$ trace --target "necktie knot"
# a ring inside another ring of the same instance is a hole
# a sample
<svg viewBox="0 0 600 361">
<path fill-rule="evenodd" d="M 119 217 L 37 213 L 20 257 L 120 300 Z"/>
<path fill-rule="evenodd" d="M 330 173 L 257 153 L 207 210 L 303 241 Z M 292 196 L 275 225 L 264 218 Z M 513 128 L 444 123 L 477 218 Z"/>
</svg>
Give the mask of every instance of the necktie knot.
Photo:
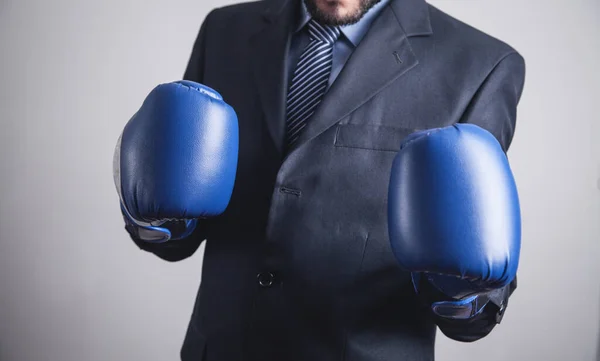
<svg viewBox="0 0 600 361">
<path fill-rule="evenodd" d="M 311 19 L 308 24 L 310 39 L 325 43 L 332 44 L 337 40 L 340 34 L 340 30 L 339 27 L 328 26 L 322 25 L 313 19 Z"/>
</svg>

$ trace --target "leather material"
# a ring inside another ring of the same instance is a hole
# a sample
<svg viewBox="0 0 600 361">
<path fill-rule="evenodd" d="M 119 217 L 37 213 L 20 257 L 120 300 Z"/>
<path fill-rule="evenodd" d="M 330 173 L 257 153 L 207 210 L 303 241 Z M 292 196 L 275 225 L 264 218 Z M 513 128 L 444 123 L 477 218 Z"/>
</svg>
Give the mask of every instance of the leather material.
<svg viewBox="0 0 600 361">
<path fill-rule="evenodd" d="M 484 337 L 494 328 L 496 316 L 489 307 L 475 320 L 460 322 L 434 319 L 420 303 L 412 288 L 410 274 L 399 267 L 390 247 L 387 217 L 388 186 L 392 163 L 403 138 L 415 130 L 441 127 L 457 123 L 475 123 L 490 131 L 507 150 L 516 124 L 516 107 L 523 87 L 525 66 L 522 57 L 510 47 L 454 19 L 421 0 L 393 0 L 381 13 L 344 67 L 312 120 L 312 136 L 284 157 L 285 101 L 289 82 L 285 71 L 291 28 L 299 0 L 265 0 L 222 7 L 211 12 L 202 23 L 183 77 L 217 89 L 239 116 L 240 149 L 235 188 L 228 209 L 220 217 L 199 221 L 196 232 L 182 241 L 151 244 L 134 241 L 146 251 L 170 262 L 190 258 L 203 245 L 201 280 L 189 323 L 198 331 L 188 331 L 191 344 L 201 335 L 207 345 L 204 349 L 185 346 L 187 359 L 217 361 L 302 361 L 325 360 L 367 361 L 404 359 L 433 361 L 436 326 L 450 338 L 473 341 Z M 257 275 L 267 272 L 275 274 L 273 286 L 263 288 Z"/>
<path fill-rule="evenodd" d="M 507 285 L 515 278 L 519 261 L 521 228 L 519 203 L 516 185 L 506 156 L 496 138 L 483 128 L 470 124 L 457 124 L 447 127 L 417 132 L 407 137 L 393 163 L 389 191 L 389 228 L 392 250 L 399 263 L 408 271 L 426 273 L 435 286 L 452 297 L 462 297 L 479 292 L 500 288 Z"/>
<path fill-rule="evenodd" d="M 135 236 L 144 242 L 157 243 L 163 243 L 172 240 L 176 240 L 185 238 L 191 235 L 197 227 L 198 219 L 191 219 L 163 221 L 159 221 L 160 226 L 156 226 L 149 223 L 135 220 L 124 207 L 123 203 L 121 203 L 121 210 L 125 224 L 133 228 Z"/>
<path fill-rule="evenodd" d="M 475 296 L 470 296 L 463 299 L 452 302 L 443 301 L 432 303 L 432 310 L 437 316 L 453 319 L 470 319 L 480 314 L 489 301 L 485 296 L 473 295 Z"/>
<path fill-rule="evenodd" d="M 179 81 L 157 86 L 148 96 L 141 107 L 124 128 L 117 150 L 116 158 L 115 181 L 121 197 L 124 216 L 147 231 L 164 232 L 167 240 L 171 237 L 169 229 L 161 227 L 166 221 L 180 219 L 189 220 L 215 216 L 224 212 L 229 203 L 235 182 L 238 154 L 238 126 L 236 113 L 215 90 L 192 81 Z M 195 223 L 187 221 L 189 226 L 183 235 L 188 235 Z M 156 241 L 165 241 L 159 237 Z"/>
</svg>

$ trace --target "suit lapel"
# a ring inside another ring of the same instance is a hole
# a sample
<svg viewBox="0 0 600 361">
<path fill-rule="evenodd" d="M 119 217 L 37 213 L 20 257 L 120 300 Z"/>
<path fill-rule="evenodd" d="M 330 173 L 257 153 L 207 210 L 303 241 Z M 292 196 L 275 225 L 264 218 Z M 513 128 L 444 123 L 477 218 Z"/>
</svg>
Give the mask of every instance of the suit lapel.
<svg viewBox="0 0 600 361">
<path fill-rule="evenodd" d="M 259 31 L 250 38 L 251 48 L 253 52 L 252 59 L 255 81 L 264 113 L 267 127 L 277 149 L 283 153 L 285 128 L 284 109 L 287 79 L 286 64 L 292 26 L 296 8 L 294 0 L 268 0 L 267 10 L 263 13 L 262 26 Z"/>
<path fill-rule="evenodd" d="M 431 33 L 427 5 L 423 0 L 395 0 L 386 7 L 374 22 L 369 31 L 356 49 L 308 122 L 306 127 L 290 151 L 290 153 L 323 132 L 366 102 L 389 84 L 397 79 L 418 64 L 418 60 L 412 50 L 408 38 L 417 35 L 427 35 Z"/>
</svg>

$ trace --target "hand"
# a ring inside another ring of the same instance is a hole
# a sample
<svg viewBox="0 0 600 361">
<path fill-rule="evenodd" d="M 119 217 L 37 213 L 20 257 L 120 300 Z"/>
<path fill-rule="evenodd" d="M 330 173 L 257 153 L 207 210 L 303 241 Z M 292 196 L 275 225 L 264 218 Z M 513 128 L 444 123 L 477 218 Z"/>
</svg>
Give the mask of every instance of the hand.
<svg viewBox="0 0 600 361">
<path fill-rule="evenodd" d="M 415 287 L 419 293 L 424 280 L 445 297 L 432 304 L 432 309 L 436 314 L 448 317 L 471 317 L 481 311 L 492 292 L 502 289 L 516 277 L 520 250 L 520 213 L 516 185 L 505 154 L 497 141 L 490 133 L 479 127 L 471 124 L 459 124 L 449 127 L 418 132 L 406 138 L 393 164 L 389 189 L 388 218 L 391 246 L 400 265 L 412 273 Z"/>
<path fill-rule="evenodd" d="M 197 219 L 217 216 L 224 212 L 231 198 L 236 174 L 238 154 L 238 126 L 236 113 L 215 90 L 187 80 L 157 86 L 148 96 L 139 110 L 126 125 L 116 147 L 114 159 L 114 180 L 121 202 L 121 209 L 126 221 L 136 227 L 138 236 L 147 242 L 165 242 L 174 237 L 182 238 L 191 233 L 196 226 Z M 178 229 L 177 236 L 171 231 Z"/>
</svg>

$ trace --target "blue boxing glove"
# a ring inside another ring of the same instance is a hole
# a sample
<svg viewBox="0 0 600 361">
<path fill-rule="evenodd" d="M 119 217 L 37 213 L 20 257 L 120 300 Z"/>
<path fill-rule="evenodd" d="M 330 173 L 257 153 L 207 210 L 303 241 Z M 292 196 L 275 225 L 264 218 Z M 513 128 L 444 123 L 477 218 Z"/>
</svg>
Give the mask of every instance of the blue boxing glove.
<svg viewBox="0 0 600 361">
<path fill-rule="evenodd" d="M 236 174 L 238 155 L 238 125 L 236 113 L 215 90 L 191 81 L 180 81 L 156 86 L 147 97 L 139 110 L 126 125 L 116 147 L 114 158 L 114 179 L 121 203 L 121 209 L 126 222 L 136 227 L 139 238 L 147 242 L 160 243 L 189 236 L 195 228 L 199 219 L 213 217 L 224 212 L 231 198 Z"/>
<path fill-rule="evenodd" d="M 393 163 L 389 188 L 388 211 L 388 220 L 390 240 L 394 255 L 402 267 L 411 272 L 416 291 L 445 296 L 430 304 L 435 315 L 451 319 L 468 319 L 478 315 L 492 298 L 505 295 L 506 286 L 515 279 L 519 261 L 521 229 L 519 203 L 516 185 L 507 158 L 500 145 L 491 133 L 475 125 L 469 124 L 459 124 L 448 127 L 416 132 L 405 139 Z"/>
</svg>

